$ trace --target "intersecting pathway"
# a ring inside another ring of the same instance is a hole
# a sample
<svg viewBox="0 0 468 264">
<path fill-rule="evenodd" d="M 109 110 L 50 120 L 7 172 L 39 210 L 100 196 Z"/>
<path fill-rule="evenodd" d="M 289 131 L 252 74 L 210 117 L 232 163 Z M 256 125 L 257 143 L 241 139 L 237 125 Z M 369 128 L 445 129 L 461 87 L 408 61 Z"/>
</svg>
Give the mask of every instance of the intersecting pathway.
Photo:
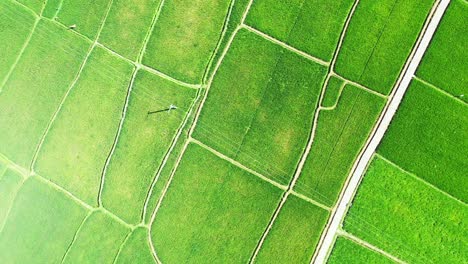
<svg viewBox="0 0 468 264">
<path fill-rule="evenodd" d="M 325 263 L 333 245 L 341 224 L 360 183 L 367 166 L 371 159 L 377 147 L 384 135 L 406 91 L 427 48 L 448 5 L 451 0 L 441 0 L 436 3 L 431 15 L 430 19 L 426 25 L 408 61 L 407 66 L 402 73 L 402 76 L 397 84 L 396 88 L 390 97 L 389 103 L 384 111 L 384 115 L 378 124 L 375 132 L 371 137 L 362 154 L 348 183 L 343 190 L 343 194 L 340 198 L 338 204 L 331 217 L 329 224 L 325 230 L 317 250 L 313 263 Z"/>
<path fill-rule="evenodd" d="M 433 10 L 432 17 L 419 40 L 406 68 L 397 88 L 391 95 L 384 115 L 378 124 L 362 155 L 338 205 L 332 212 L 331 220 L 325 232 L 314 258 L 316 263 L 324 263 L 333 244 L 336 234 L 340 232 L 339 228 L 359 183 L 366 166 L 373 154 L 397 108 L 421 59 L 450 0 L 439 0 Z M 200 142 L 190 137 L 192 133 L 214 77 L 236 34 L 242 28 L 247 30 L 279 45 L 301 56 L 320 64 L 331 68 L 329 75 L 338 75 L 332 72 L 334 61 L 330 64 L 294 48 L 244 23 L 245 19 L 253 1 L 250 2 L 243 14 L 241 22 L 232 34 L 229 41 L 209 78 L 200 84 L 193 84 L 185 83 L 145 65 L 141 65 L 141 52 L 138 61 L 132 61 L 113 51 L 109 48 L 98 42 L 98 38 L 92 40 L 77 32 L 75 33 L 93 43 L 93 47 L 98 46 L 105 49 L 113 55 L 125 60 L 135 66 L 137 71 L 142 69 L 183 86 L 191 88 L 208 88 L 204 93 L 199 92 L 196 101 L 198 102 L 203 93 L 201 104 L 196 111 L 195 118 L 189 133 L 189 138 L 186 142 L 170 176 L 170 180 L 165 187 L 156 207 L 152 212 L 150 223 L 144 226 L 143 222 L 139 225 L 149 229 L 149 236 L 151 232 L 151 224 L 154 219 L 182 156 L 187 146 L 190 142 L 201 145 L 206 148 L 211 149 Z M 294 179 L 289 186 L 280 186 L 287 193 L 283 200 L 283 204 L 289 194 L 299 196 L 292 189 L 301 171 L 300 167 L 296 172 Z M 346 82 L 353 84 L 362 89 L 381 97 L 387 97 L 357 83 L 350 81 L 340 76 L 336 76 Z M 264 241 L 260 241 L 251 260 L 253 262 Z M 149 241 L 156 261 L 160 262 L 150 237 Z M 162 5 L 162 3 L 152 21 L 152 28 Z M 145 199 L 144 216 L 150 199 Z M 62 27 L 66 26 L 52 19 L 51 21 Z M 36 19 L 48 19 L 36 14 Z M 156 175 L 155 180 L 152 184 L 151 190 L 159 177 Z M 145 50 L 147 43 L 146 39 L 142 50 Z M 262 239 L 268 234 L 268 228 Z M 277 213 L 281 209 L 282 203 L 278 208 Z M 275 185 L 274 181 L 266 180 Z M 167 156 L 172 152 L 172 146 Z M 110 215 L 116 217 L 111 213 L 106 211 Z M 230 17 L 230 9 L 227 19 Z M 245 167 L 246 171 L 250 169 Z M 305 199 L 307 197 L 299 197 Z"/>
</svg>

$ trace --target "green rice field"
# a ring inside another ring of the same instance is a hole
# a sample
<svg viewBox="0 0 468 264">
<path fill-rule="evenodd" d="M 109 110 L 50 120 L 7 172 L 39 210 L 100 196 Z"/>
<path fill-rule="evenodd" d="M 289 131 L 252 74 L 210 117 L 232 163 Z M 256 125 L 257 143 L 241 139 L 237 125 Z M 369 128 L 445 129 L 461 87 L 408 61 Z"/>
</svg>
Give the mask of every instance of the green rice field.
<svg viewBox="0 0 468 264">
<path fill-rule="evenodd" d="M 386 114 L 415 51 L 442 0 L 290 0 L 0 0 L 0 209 L 0 263 L 12 264 L 79 263 L 157 264 L 164 263 L 321 263 L 316 258 L 350 178 Z M 371 160 L 353 199 L 346 205 L 347 213 L 328 252 L 328 263 L 467 263 L 467 164 L 468 143 L 466 19 L 468 4 L 465 0 L 451 0 L 395 115 Z"/>
<path fill-rule="evenodd" d="M 467 139 L 468 135 L 468 107 L 463 95 L 466 80 L 465 65 L 467 54 L 463 47 L 464 43 L 462 23 L 467 17 L 468 3 L 456 0 L 451 2 L 422 60 L 397 112 L 371 162 L 343 223 L 344 235 L 337 238 L 335 246 L 329 257 L 330 263 L 361 263 L 365 260 L 377 263 L 403 262 L 408 263 L 463 263 L 467 261 L 467 219 L 468 215 L 466 187 L 467 183 L 466 155 L 468 151 Z M 374 249 L 364 255 L 365 245 L 351 247 L 350 242 L 344 242 L 350 237 L 357 237 L 390 255 L 385 255 Z"/>
</svg>

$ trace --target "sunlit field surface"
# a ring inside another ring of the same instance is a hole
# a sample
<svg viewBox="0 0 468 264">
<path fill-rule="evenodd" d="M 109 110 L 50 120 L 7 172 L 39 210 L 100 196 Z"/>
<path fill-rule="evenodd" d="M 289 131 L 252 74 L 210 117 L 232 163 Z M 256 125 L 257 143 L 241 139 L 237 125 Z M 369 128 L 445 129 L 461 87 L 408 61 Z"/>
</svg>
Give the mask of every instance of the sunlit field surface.
<svg viewBox="0 0 468 264">
<path fill-rule="evenodd" d="M 394 94 L 396 85 L 438 0 L 291 0 L 2 0 L 0 10 L 0 263 L 284 263 L 312 263 L 351 173 L 373 135 Z M 393 263 L 396 259 L 409 263 L 463 263 L 467 261 L 467 133 L 466 22 L 468 5 L 464 0 L 452 1 L 389 128 L 375 154 L 340 229 L 334 247 L 329 249 L 328 263 Z"/>
</svg>

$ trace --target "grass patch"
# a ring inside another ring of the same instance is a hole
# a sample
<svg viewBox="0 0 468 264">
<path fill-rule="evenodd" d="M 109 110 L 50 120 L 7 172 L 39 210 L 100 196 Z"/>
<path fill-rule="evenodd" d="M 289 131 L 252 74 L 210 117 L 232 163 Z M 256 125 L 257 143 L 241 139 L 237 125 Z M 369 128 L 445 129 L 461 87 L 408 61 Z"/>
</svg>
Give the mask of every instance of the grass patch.
<svg viewBox="0 0 468 264">
<path fill-rule="evenodd" d="M 417 74 L 420 77 L 445 90 L 455 96 L 460 98 L 468 103 L 468 78 L 466 74 L 468 70 L 466 43 L 468 43 L 468 28 L 465 23 L 468 19 L 468 2 L 460 0 L 456 0 L 451 2 L 430 44 L 418 69 Z M 459 95 L 465 95 L 462 97 Z"/>
<path fill-rule="evenodd" d="M 354 86 L 350 85 L 346 85 L 340 97 L 336 108 L 332 110 L 325 110 L 320 112 L 314 142 L 303 169 L 302 173 L 295 186 L 295 190 L 305 195 L 330 207 L 334 205 L 340 191 L 354 163 L 356 158 L 364 145 L 385 103 L 384 99 Z"/>
<path fill-rule="evenodd" d="M 71 91 L 48 134 L 37 159 L 36 170 L 39 174 L 49 178 L 64 188 L 75 194 L 89 204 L 96 204 L 102 170 L 118 129 L 122 111 L 133 67 L 129 64 L 100 48 L 96 48 L 91 55 L 75 86 Z"/>
<path fill-rule="evenodd" d="M 292 175 L 299 160 L 308 137 L 322 82 L 326 74 L 326 68 L 286 50 L 256 35 L 245 30 L 240 30 L 214 80 L 199 120 L 194 136 L 214 148 L 259 172 L 281 183 L 286 184 Z"/>
<path fill-rule="evenodd" d="M 154 175 L 169 148 L 176 133 L 184 118 L 186 113 L 191 105 L 196 90 L 179 86 L 167 80 L 141 70 L 137 75 L 130 99 L 126 117 L 117 146 L 108 168 L 103 193 L 103 203 L 105 207 L 120 216 L 125 220 L 132 223 L 136 223 L 140 221 L 143 205 Z M 172 103 L 179 108 L 168 113 L 162 112 L 148 115 L 148 111 L 155 111 L 168 108 Z"/>
<path fill-rule="evenodd" d="M 325 0 L 312 0 L 308 1 L 300 0 L 285 1 L 267 0 L 256 0 L 253 3 L 246 20 L 246 23 L 266 33 L 303 51 L 326 61 L 331 61 L 335 49 L 338 42 L 342 27 L 344 26 L 347 16 L 353 4 L 354 0 L 337 0 L 333 1 Z"/>
<path fill-rule="evenodd" d="M 0 39 L 9 41 L 0 41 L 0 50 L 7 51 L 0 56 L 0 84 L 1 84 L 16 60 L 33 26 L 35 20 L 34 16 L 21 7 L 9 1 L 0 1 Z M 0 93 L 2 88 L 0 87 Z"/>
<path fill-rule="evenodd" d="M 95 39 L 96 36 L 106 14 L 108 8 L 109 0 L 64 0 L 61 8 L 57 16 L 57 20 L 63 24 L 67 26 L 76 25 L 75 30 L 91 39 Z"/>
<path fill-rule="evenodd" d="M 369 249 L 354 242 L 343 237 L 338 237 L 336 241 L 330 256 L 327 263 L 330 264 L 340 264 L 344 263 L 351 264 L 360 264 L 364 263 L 383 264 L 387 264 L 396 263 L 391 260 L 380 254 Z"/>
<path fill-rule="evenodd" d="M 150 28 L 153 16 L 159 6 L 160 0 L 114 0 L 99 40 L 103 44 L 125 57 L 135 61 L 137 60 L 138 54 L 142 47 L 147 32 Z"/>
<path fill-rule="evenodd" d="M 330 77 L 330 78 L 325 91 L 324 97 L 322 101 L 322 106 L 325 107 L 335 107 L 337 103 L 344 85 L 344 81 L 336 76 L 335 76 Z"/>
<path fill-rule="evenodd" d="M 152 255 L 151 250 L 148 239 L 148 229 L 144 228 L 136 228 L 126 242 L 123 247 L 115 262 L 117 264 L 147 263 L 145 264 L 155 263 Z"/>
<path fill-rule="evenodd" d="M 247 262 L 270 219 L 281 195 L 281 190 L 215 156 L 215 155 L 195 144 L 190 144 L 184 155 L 160 209 L 152 226 L 152 238 L 161 261 L 172 263 L 183 263 L 188 261 L 196 263 L 234 263 Z"/>
<path fill-rule="evenodd" d="M 467 206 L 435 190 L 377 156 L 372 162 L 365 176 L 344 224 L 344 229 L 406 262 L 462 263 L 468 258 L 468 254 L 466 250 L 468 226 L 466 220 L 468 216 Z"/>
<path fill-rule="evenodd" d="M 84 263 L 112 263 L 118 251 L 126 236 L 131 230 L 125 227 L 101 211 L 95 211 L 86 220 L 77 234 L 76 239 L 72 245 L 68 254 L 65 258 L 63 263 L 75 263 L 79 264 Z"/>
<path fill-rule="evenodd" d="M 86 210 L 64 195 L 40 181 L 35 176 L 26 181 L 24 185 L 19 191 L 8 219 L 0 237 L 0 259 L 5 263 L 59 263 L 66 251 L 68 246 L 71 242 L 76 231 L 87 213 Z"/>
<path fill-rule="evenodd" d="M 7 213 L 12 204 L 15 197 L 23 182 L 23 176 L 16 172 L 8 168 L 5 172 L 0 169 L 0 184 L 0 228 L 4 223 L 6 221 Z"/>
<path fill-rule="evenodd" d="M 167 0 L 162 9 L 158 20 L 152 33 L 144 59 L 144 63 L 180 80 L 190 83 L 201 83 L 202 78 L 209 60 L 215 49 L 221 33 L 230 2 L 230 0 L 196 0 L 192 1 L 176 0 Z"/>
<path fill-rule="evenodd" d="M 74 34 L 45 20 L 41 20 L 38 25 L 29 45 L 1 93 L 0 100 L 0 152 L 16 163 L 24 167 L 29 167 L 32 158 L 37 145 L 50 119 L 60 103 L 68 87 L 77 73 L 80 65 L 86 54 L 89 44 Z"/>
<path fill-rule="evenodd" d="M 399 75 L 409 55 L 427 16 L 435 0 L 423 0 L 419 1 L 409 0 L 385 0 L 381 1 L 363 0 L 358 5 L 350 23 L 336 62 L 336 72 L 348 79 L 352 80 L 383 94 L 389 94 Z"/>
<path fill-rule="evenodd" d="M 391 160 L 406 170 L 411 172 L 465 202 L 468 202 L 468 180 L 468 169 L 466 165 L 466 158 L 464 154 L 468 153 L 468 106 L 414 79 L 411 84 L 388 130 L 377 151 L 378 153 Z"/>
<path fill-rule="evenodd" d="M 310 263 L 312 256 L 328 217 L 327 211 L 301 199 L 293 195 L 291 195 L 283 206 L 266 239 L 256 259 L 256 263 L 270 263 L 274 260 L 275 263 Z"/>
</svg>

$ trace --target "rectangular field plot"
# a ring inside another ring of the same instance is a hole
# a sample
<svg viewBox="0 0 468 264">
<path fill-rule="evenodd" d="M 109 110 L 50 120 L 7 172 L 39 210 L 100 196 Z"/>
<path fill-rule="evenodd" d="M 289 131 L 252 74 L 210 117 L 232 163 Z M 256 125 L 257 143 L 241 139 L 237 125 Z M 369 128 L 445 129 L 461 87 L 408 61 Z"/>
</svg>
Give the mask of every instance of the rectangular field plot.
<svg viewBox="0 0 468 264">
<path fill-rule="evenodd" d="M 431 8 L 434 0 L 385 0 L 381 1 L 369 0 L 360 1 L 352 18 L 336 63 L 336 72 L 348 79 L 355 81 L 384 94 L 388 94 L 398 78 L 400 72 L 408 57 Z"/>
<path fill-rule="evenodd" d="M 5 173 L 6 173 L 7 169 L 8 169 L 6 163 L 5 165 L 1 159 L 0 160 L 0 180 Z"/>
<path fill-rule="evenodd" d="M 187 125 L 182 129 L 179 139 L 169 154 L 164 166 L 160 166 L 159 176 L 155 177 L 154 188 L 148 194 L 148 198 L 146 206 L 146 213 L 143 220 L 144 223 L 148 223 L 151 221 L 151 217 L 152 213 L 156 207 L 159 199 L 163 195 L 165 187 L 170 178 L 171 173 L 173 168 L 177 162 L 179 155 L 183 150 L 185 145 L 185 140 L 188 136 L 191 127 Z M 193 111 L 187 121 L 188 125 L 192 123 L 195 117 L 195 111 Z M 200 101 L 199 99 L 197 104 L 193 106 L 194 110 L 199 105 Z"/>
<path fill-rule="evenodd" d="M 17 66 L 0 94 L 0 152 L 19 165 L 29 168 L 33 155 L 42 135 L 73 79 L 78 72 L 79 66 L 84 59 L 89 44 L 73 33 L 44 20 L 40 21 L 30 42 Z"/>
<path fill-rule="evenodd" d="M 86 219 L 80 228 L 68 252 L 63 261 L 63 263 L 74 263 L 78 264 L 85 263 L 112 263 L 118 252 L 120 246 L 124 241 L 125 237 L 132 231 L 106 214 L 100 211 L 95 211 L 88 217 Z"/>
<path fill-rule="evenodd" d="M 111 0 L 63 0 L 61 8 L 57 16 L 57 20 L 67 26 L 76 25 L 75 30 L 91 39 L 95 38 L 108 10 L 108 6 Z"/>
<path fill-rule="evenodd" d="M 273 261 L 276 263 L 310 263 L 312 256 L 328 217 L 327 211 L 295 196 L 291 195 L 282 208 L 257 257 L 255 263 L 270 263 Z"/>
<path fill-rule="evenodd" d="M 165 155 L 195 96 L 196 90 L 180 86 L 144 71 L 139 71 L 133 87 L 126 116 L 116 148 L 108 166 L 102 197 L 104 206 L 127 221 L 133 223 L 138 223 L 142 213 L 142 209 L 153 178 Z M 169 112 L 165 111 L 151 114 L 147 112 L 167 109 L 171 104 L 176 105 L 178 108 Z"/>
<path fill-rule="evenodd" d="M 155 13 L 160 3 L 160 0 L 114 0 L 100 37 L 99 41 L 111 49 L 124 56 L 133 60 L 137 60 L 138 54 L 142 47 L 147 31 L 149 31 L 153 16 Z"/>
<path fill-rule="evenodd" d="M 210 152 L 195 144 L 190 144 L 175 174 L 172 182 L 152 225 L 151 236 L 159 258 L 164 263 L 185 263 L 189 261 L 193 263 L 246 263 L 253 252 L 279 201 L 282 191 L 276 187 L 253 175 L 219 158 Z"/>
<path fill-rule="evenodd" d="M 453 0 L 449 6 L 444 16 L 418 69 L 417 76 L 445 90 L 449 93 L 467 102 L 468 100 L 468 80 L 467 76 L 468 68 L 468 56 L 466 44 L 468 43 L 468 27 L 465 25 L 468 20 L 468 2 L 461 0 Z"/>
<path fill-rule="evenodd" d="M 29 13 L 26 9 L 9 1 L 0 1 L 0 40 L 9 40 L 7 41 L 0 41 L 0 50 L 2 50 L 2 56 L 0 56 L 0 93 L 3 87 L 1 86 L 10 69 L 14 64 L 16 59 L 19 55 L 22 48 L 32 30 L 35 19 L 33 15 Z"/>
<path fill-rule="evenodd" d="M 64 0 L 47 0 L 47 2 L 42 15 L 45 17 L 50 18 L 54 18 L 57 12 L 58 12 L 63 1 Z"/>
<path fill-rule="evenodd" d="M 24 179 L 22 175 L 10 169 L 5 170 L 7 171 L 0 170 L 0 228 L 3 226 L 5 221 L 6 221 L 7 213 L 11 207 L 11 206 L 16 195 L 22 184 Z"/>
<path fill-rule="evenodd" d="M 353 4 L 354 0 L 298 0 L 288 1 L 266 0 L 254 0 L 246 20 L 246 24 L 250 25 L 257 29 L 266 33 L 300 50 L 326 61 L 330 61 L 339 39 L 342 28 L 345 24 L 346 18 Z"/>
<path fill-rule="evenodd" d="M 152 255 L 148 239 L 148 228 L 139 228 L 134 230 L 128 239 L 123 246 L 120 252 L 115 261 L 116 264 L 126 264 L 137 263 L 148 264 L 155 263 L 154 259 Z"/>
<path fill-rule="evenodd" d="M 35 176 L 26 181 L 24 185 L 20 190 L 14 202 L 14 204 L 0 237 L 0 258 L 3 263 L 59 263 L 73 239 L 75 233 L 87 213 L 85 209 L 61 193 L 40 181 Z"/>
<path fill-rule="evenodd" d="M 37 14 L 39 15 L 41 12 L 45 1 L 41 0 L 14 0 L 26 6 L 32 10 Z M 4 2 L 6 1 L 1 1 Z"/>
<path fill-rule="evenodd" d="M 223 56 L 222 51 L 224 51 L 226 47 L 230 42 L 230 36 L 232 36 L 241 22 L 243 17 L 243 14 L 249 4 L 250 0 L 235 0 L 232 7 L 231 13 L 228 20 L 226 21 L 225 28 L 225 36 L 220 40 L 218 50 L 220 52 L 216 52 L 213 57 L 213 61 L 216 62 Z M 214 62 L 209 69 L 206 75 L 211 76 L 216 68 L 215 63 Z"/>
<path fill-rule="evenodd" d="M 377 152 L 400 166 L 404 169 L 413 173 L 464 202 L 468 202 L 468 168 L 465 163 L 468 152 L 468 109 L 467 105 L 439 91 L 416 80 L 413 80 L 386 134 L 379 147 Z"/>
<path fill-rule="evenodd" d="M 231 0 L 196 0 L 192 1 L 180 0 L 168 0 L 165 1 L 145 52 L 144 63 L 182 81 L 190 83 L 201 83 L 202 78 L 206 67 L 220 37 L 225 19 Z"/>
<path fill-rule="evenodd" d="M 408 263 L 464 263 L 468 257 L 466 246 L 468 242 L 467 232 L 468 228 L 467 218 L 468 212 L 466 205 L 434 189 L 380 157 L 375 157 L 364 178 L 356 197 L 344 223 L 344 229 L 368 242 Z"/>
<path fill-rule="evenodd" d="M 380 254 L 369 249 L 354 242 L 343 237 L 338 237 L 336 241 L 330 256 L 327 263 L 330 264 L 344 264 L 342 263 L 351 264 L 361 264 L 365 263 L 380 264 L 389 264 L 396 263 L 391 260 Z"/>
<path fill-rule="evenodd" d="M 308 156 L 300 177 L 295 186 L 296 191 L 305 195 L 328 206 L 332 207 L 336 200 L 344 182 L 350 171 L 357 156 L 364 145 L 385 103 L 385 99 L 363 90 L 352 85 L 346 85 L 339 98 L 336 108 L 329 110 L 324 110 L 320 112 L 314 141 L 310 152 Z"/>
<path fill-rule="evenodd" d="M 96 48 L 89 58 L 76 84 L 72 89 L 56 119 L 47 135 L 39 153 L 35 169 L 38 174 L 48 178 L 90 204 L 96 204 L 102 170 L 118 129 L 128 87 L 133 69 L 131 65 L 100 48 Z"/>
<path fill-rule="evenodd" d="M 252 169 L 282 184 L 287 184 L 291 178 L 305 146 L 310 130 L 322 83 L 326 74 L 326 68 L 280 47 L 246 30 L 240 30 L 222 64 L 214 80 L 196 128 L 194 137 L 230 157 Z"/>
<path fill-rule="evenodd" d="M 324 107 L 336 107 L 339 98 L 345 85 L 345 82 L 341 79 L 337 77 L 332 75 L 330 78 L 326 88 L 323 100 L 321 105 Z"/>
</svg>

